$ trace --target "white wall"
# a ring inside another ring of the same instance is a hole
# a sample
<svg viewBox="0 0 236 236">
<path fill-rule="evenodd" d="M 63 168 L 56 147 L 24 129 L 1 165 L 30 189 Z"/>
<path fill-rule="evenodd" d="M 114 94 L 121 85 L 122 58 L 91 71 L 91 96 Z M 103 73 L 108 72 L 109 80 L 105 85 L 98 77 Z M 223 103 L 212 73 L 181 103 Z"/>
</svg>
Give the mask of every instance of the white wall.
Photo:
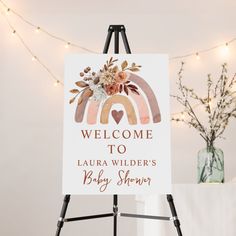
<svg viewBox="0 0 236 236">
<path fill-rule="evenodd" d="M 12 236 L 32 236 L 53 235 L 62 200 L 61 191 L 62 137 L 63 87 L 54 87 L 50 75 L 35 62 L 32 62 L 30 57 L 17 38 L 12 36 L 9 28 L 1 16 L 0 21 L 1 36 L 0 53 L 0 152 L 0 182 L 1 190 L 0 205 L 1 235 Z M 141 0 L 133 1 L 104 1 L 64 1 L 8 0 L 7 3 L 37 24 L 58 35 L 80 44 L 96 51 L 102 51 L 104 44 L 107 29 L 109 24 L 125 24 L 132 51 L 136 53 L 144 53 L 165 52 L 173 56 L 208 47 L 228 40 L 235 36 L 235 16 L 236 2 L 232 0 L 191 1 L 187 0 L 173 1 L 145 1 Z M 196 152 L 204 146 L 204 142 L 196 132 L 184 126 L 173 124 L 172 128 L 173 176 L 173 183 L 196 183 Z M 66 51 L 63 44 L 40 33 L 36 35 L 31 28 L 10 13 L 10 20 L 36 54 L 40 58 L 63 80 L 63 59 Z M 223 62 L 228 61 L 230 74 L 236 73 L 236 43 L 230 47 L 230 56 L 226 58 L 222 57 L 218 50 L 202 55 L 200 62 L 194 58 L 187 60 L 186 71 L 186 82 L 195 87 L 202 93 L 205 88 L 205 79 L 207 74 L 219 75 L 220 66 Z M 106 211 L 110 211 L 112 204 L 111 197 L 81 197 L 74 197 L 70 211 L 71 215 L 87 214 Z M 225 132 L 226 140 L 219 141 L 218 146 L 224 150 L 225 156 L 225 166 L 226 182 L 236 177 L 235 142 L 236 121 L 234 121 Z M 64 235 L 73 235 L 75 229 L 86 235 L 93 235 L 94 230 L 100 235 L 111 235 L 112 230 L 109 219 L 94 221 L 93 228 L 89 222 L 66 225 Z M 119 229 L 120 235 L 135 235 L 135 220 L 126 221 L 122 220 L 122 225 Z M 176 93 L 175 81 L 179 63 L 175 61 L 170 64 L 171 92 Z M 127 211 L 135 211 L 134 196 L 122 197 L 121 207 Z M 172 101 L 172 112 L 179 111 L 179 106 Z M 70 49 L 71 52 L 81 52 L 75 49 Z"/>
</svg>

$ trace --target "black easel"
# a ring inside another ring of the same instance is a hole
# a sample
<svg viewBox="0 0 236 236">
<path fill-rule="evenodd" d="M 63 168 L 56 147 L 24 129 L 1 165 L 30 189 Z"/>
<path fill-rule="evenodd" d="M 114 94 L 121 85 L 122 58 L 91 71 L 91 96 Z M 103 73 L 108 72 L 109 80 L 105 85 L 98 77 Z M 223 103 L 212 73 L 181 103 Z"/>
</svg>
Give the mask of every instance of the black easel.
<svg viewBox="0 0 236 236">
<path fill-rule="evenodd" d="M 173 221 L 174 225 L 176 228 L 178 236 L 183 236 L 180 227 L 180 222 L 178 218 L 173 199 L 172 195 L 168 194 L 167 199 L 171 211 L 172 217 L 159 216 L 145 215 L 125 213 L 118 213 L 118 195 L 113 195 L 113 212 L 109 213 L 94 215 L 78 217 L 69 218 L 65 218 L 68 205 L 70 201 L 70 195 L 65 195 L 62 208 L 61 210 L 60 217 L 57 224 L 57 230 L 55 236 L 59 236 L 62 228 L 65 222 L 79 221 L 93 219 L 97 218 L 112 217 L 114 218 L 113 231 L 113 236 L 117 236 L 117 216 L 124 217 L 138 218 L 149 219 L 169 221 Z M 127 38 L 125 29 L 124 25 L 110 25 L 108 30 L 108 34 L 106 40 L 103 53 L 107 55 L 113 32 L 114 34 L 114 50 L 115 54 L 119 54 L 119 35 L 121 34 L 125 48 L 127 54 L 131 54 L 131 52 Z"/>
</svg>

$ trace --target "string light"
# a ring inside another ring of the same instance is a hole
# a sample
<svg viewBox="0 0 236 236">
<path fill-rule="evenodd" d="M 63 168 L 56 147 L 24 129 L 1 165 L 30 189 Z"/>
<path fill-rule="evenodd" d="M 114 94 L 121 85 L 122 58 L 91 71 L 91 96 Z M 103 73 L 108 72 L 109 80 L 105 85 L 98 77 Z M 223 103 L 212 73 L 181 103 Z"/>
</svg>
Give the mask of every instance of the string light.
<svg viewBox="0 0 236 236">
<path fill-rule="evenodd" d="M 229 51 L 229 44 L 227 42 L 225 45 L 225 50 L 228 51 Z"/>
<path fill-rule="evenodd" d="M 42 32 L 49 36 L 50 37 L 60 41 L 67 44 L 69 41 L 64 39 L 61 37 L 57 36 L 52 33 L 51 33 L 45 29 L 35 24 L 28 20 L 22 15 L 18 13 L 18 12 L 13 9 L 11 9 L 11 12 L 13 14 L 23 21 L 24 22 L 29 25 L 35 29 L 40 28 L 40 32 Z M 95 51 L 94 51 L 82 46 L 75 43 L 70 43 L 71 46 L 78 48 L 91 53 L 99 53 Z M 10 9 L 8 6 L 4 1 L 0 0 L 0 2 L 6 9 Z"/>
<path fill-rule="evenodd" d="M 70 47 L 71 43 L 69 42 L 67 42 L 64 47 L 67 49 Z"/>
<path fill-rule="evenodd" d="M 196 54 L 196 59 L 199 60 L 200 60 L 200 56 L 198 52 Z"/>
<path fill-rule="evenodd" d="M 16 35 L 21 43 L 31 56 L 32 60 L 33 61 L 37 60 L 38 63 L 49 73 L 53 80 L 57 82 L 57 85 L 60 84 L 64 85 L 63 84 L 54 74 L 43 62 L 43 61 L 36 57 L 34 53 L 26 43 L 21 35 L 15 29 L 8 19 L 6 15 L 1 12 L 1 14 L 5 20 L 9 27 L 12 31 L 13 34 Z"/>
<path fill-rule="evenodd" d="M 225 57 L 229 55 L 229 44 L 227 41 L 224 45 L 222 45 L 221 50 L 221 54 L 224 58 Z"/>
<path fill-rule="evenodd" d="M 36 33 L 39 33 L 40 31 L 40 27 L 38 26 L 35 30 Z"/>
<path fill-rule="evenodd" d="M 9 15 L 11 10 L 12 9 L 8 8 L 6 10 L 6 14 Z"/>
<path fill-rule="evenodd" d="M 57 79 L 54 83 L 54 86 L 57 87 L 60 83 L 59 79 L 58 81 Z"/>
<path fill-rule="evenodd" d="M 227 42 L 222 44 L 219 44 L 209 48 L 200 50 L 196 53 L 195 51 L 195 53 L 191 53 L 183 55 L 172 57 L 170 57 L 170 59 L 171 61 L 179 59 L 183 59 L 193 56 L 197 57 L 197 53 L 199 57 L 200 60 L 200 58 L 199 54 L 201 54 L 206 53 L 219 48 L 223 48 L 225 53 L 223 54 L 227 54 L 227 53 L 229 50 L 229 45 L 235 42 L 236 42 L 236 37 L 235 37 L 233 38 Z"/>
<path fill-rule="evenodd" d="M 37 33 L 41 31 L 42 32 L 55 39 L 61 41 L 65 43 L 64 47 L 67 49 L 71 46 L 79 48 L 88 52 L 94 53 L 98 53 L 94 51 L 74 43 L 71 43 L 61 37 L 56 36 L 48 31 L 36 25 L 29 21 L 23 16 L 10 7 L 2 0 L 0 0 L 0 3 L 4 6 L 6 14 L 7 15 L 11 14 L 10 13 L 10 12 L 16 16 L 27 24 L 33 27 Z M 206 53 L 210 51 L 214 50 L 218 48 L 223 48 L 224 54 L 227 54 L 229 51 L 229 45 L 234 42 L 236 41 L 236 38 L 233 38 L 227 42 L 226 43 L 217 45 L 206 49 L 200 50 L 196 53 L 196 52 L 183 55 L 176 56 L 174 57 L 170 57 L 170 60 L 173 61 L 177 59 L 181 59 L 193 56 L 195 55 L 196 59 L 199 60 L 200 58 L 200 54 Z M 16 31 L 11 25 L 9 25 L 13 31 L 12 32 L 13 35 L 17 35 L 20 40 L 29 53 L 32 55 L 32 61 L 33 61 L 37 60 L 49 73 L 54 79 L 56 79 L 56 86 L 58 85 L 58 81 L 61 83 L 49 69 L 44 63 L 35 56 L 34 55 L 31 50 L 20 35 Z M 178 113 L 181 114 L 183 113 Z"/>
<path fill-rule="evenodd" d="M 76 47 L 88 52 L 93 53 L 99 53 L 82 46 L 75 43 L 69 43 L 71 44 L 68 46 L 66 45 L 69 41 L 64 39 L 64 38 L 57 36 L 53 34 L 41 27 L 39 27 L 41 32 L 42 32 L 55 39 L 61 41 L 65 43 L 65 49 L 66 48 L 70 48 L 68 47 L 71 46 Z M 0 1 L 5 8 L 10 12 L 15 15 L 24 22 L 32 27 L 36 28 L 36 30 L 38 26 L 30 21 L 13 9 L 10 9 L 8 5 L 2 0 L 0 0 Z M 212 47 L 200 50 L 198 50 L 198 54 L 201 54 L 206 53 L 210 51 L 214 50 L 223 46 L 225 46 L 227 52 L 230 44 L 236 41 L 236 37 L 228 41 L 227 43 L 216 45 Z M 182 55 L 171 57 L 170 56 L 170 61 L 174 61 L 174 60 L 187 58 L 192 56 L 196 56 L 197 59 L 201 59 L 199 55 L 197 57 L 196 52 L 194 52 Z"/>
<path fill-rule="evenodd" d="M 36 55 L 35 57 L 34 55 L 32 58 L 32 61 L 36 61 L 37 59 Z"/>
<path fill-rule="evenodd" d="M 223 54 L 227 55 L 229 52 L 229 45 L 230 44 L 226 43 L 225 44 L 223 47 Z"/>
</svg>

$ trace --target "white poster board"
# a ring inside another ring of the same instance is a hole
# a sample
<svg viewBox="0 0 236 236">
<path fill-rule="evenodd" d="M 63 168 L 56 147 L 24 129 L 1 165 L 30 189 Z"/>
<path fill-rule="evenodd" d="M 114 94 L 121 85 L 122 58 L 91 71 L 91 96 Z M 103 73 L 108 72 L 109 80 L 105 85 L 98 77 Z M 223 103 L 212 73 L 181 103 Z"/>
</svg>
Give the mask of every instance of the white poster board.
<svg viewBox="0 0 236 236">
<path fill-rule="evenodd" d="M 168 56 L 161 54 L 119 54 L 112 55 L 104 54 L 100 55 L 96 54 L 84 55 L 68 55 L 65 63 L 64 130 L 63 169 L 63 194 L 141 194 L 158 193 L 162 194 L 171 192 L 170 136 L 169 86 L 168 75 Z"/>
</svg>

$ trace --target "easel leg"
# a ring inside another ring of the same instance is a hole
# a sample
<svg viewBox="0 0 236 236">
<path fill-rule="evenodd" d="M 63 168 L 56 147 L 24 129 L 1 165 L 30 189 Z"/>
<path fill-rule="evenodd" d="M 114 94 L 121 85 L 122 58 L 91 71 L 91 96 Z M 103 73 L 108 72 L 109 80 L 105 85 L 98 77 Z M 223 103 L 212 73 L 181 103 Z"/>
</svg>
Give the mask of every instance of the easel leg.
<svg viewBox="0 0 236 236">
<path fill-rule="evenodd" d="M 167 200 L 169 204 L 172 215 L 172 218 L 178 234 L 178 236 L 182 236 L 182 234 L 180 226 L 180 222 L 178 218 L 174 203 L 172 195 L 167 194 L 169 195 L 167 195 Z"/>
<path fill-rule="evenodd" d="M 119 31 L 116 30 L 114 33 L 115 33 L 114 48 L 114 53 L 117 54 L 119 53 Z"/>
<path fill-rule="evenodd" d="M 61 211 L 59 220 L 58 221 L 57 226 L 57 230 L 55 236 L 59 236 L 62 228 L 64 224 L 64 220 L 68 206 L 70 199 L 70 195 L 65 195 Z"/>
<path fill-rule="evenodd" d="M 104 47 L 103 53 L 106 53 L 104 54 L 108 53 L 108 51 L 111 39 L 113 31 L 113 28 L 110 26 L 109 25 L 108 33 Z"/>
<path fill-rule="evenodd" d="M 113 236 L 117 236 L 117 221 L 118 205 L 118 197 L 117 195 L 113 195 L 113 207 L 114 219 L 114 223 L 113 227 L 114 231 L 113 232 Z"/>
<path fill-rule="evenodd" d="M 125 48 L 127 54 L 131 54 L 131 52 L 128 41 L 125 30 L 125 29 L 122 25 L 121 32 L 121 33 L 123 41 Z"/>
</svg>

